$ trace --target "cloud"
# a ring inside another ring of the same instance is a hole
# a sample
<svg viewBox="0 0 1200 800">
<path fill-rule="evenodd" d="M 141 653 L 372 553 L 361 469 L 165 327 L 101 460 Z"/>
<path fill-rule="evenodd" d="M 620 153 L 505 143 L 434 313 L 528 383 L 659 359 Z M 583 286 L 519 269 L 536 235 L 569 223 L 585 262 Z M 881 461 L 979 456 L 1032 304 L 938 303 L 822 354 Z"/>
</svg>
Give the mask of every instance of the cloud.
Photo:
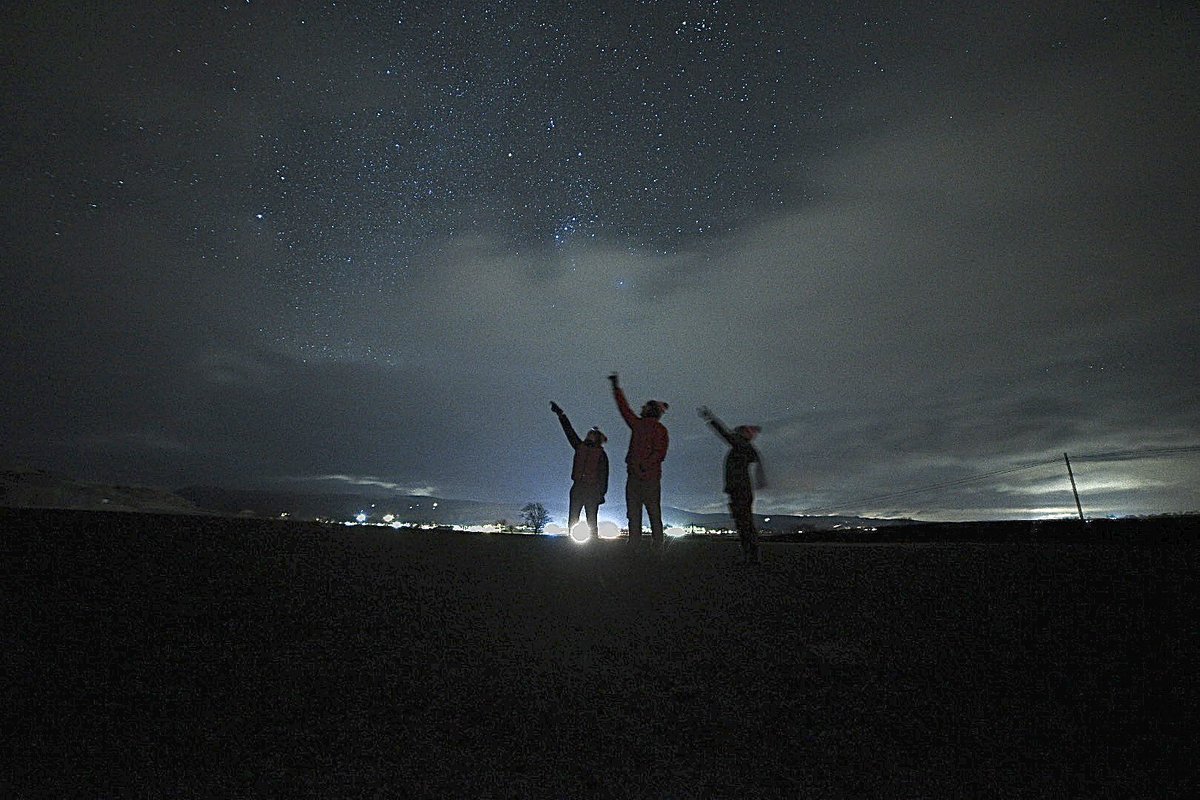
<svg viewBox="0 0 1200 800">
<path fill-rule="evenodd" d="M 555 439 L 538 414 L 547 399 L 558 399 L 591 423 L 618 432 L 602 379 L 609 369 L 620 369 L 632 395 L 668 399 L 674 442 L 666 479 L 684 505 L 711 505 L 720 446 L 693 429 L 690 407 L 708 404 L 735 421 L 761 422 L 774 485 L 762 500 L 779 511 L 850 500 L 895 487 L 930 485 L 1067 450 L 1084 452 L 1197 438 L 1200 421 L 1182 386 L 1197 382 L 1196 331 L 1181 322 L 1198 301 L 1180 257 L 1195 228 L 1176 224 L 1198 201 L 1171 188 L 1195 170 L 1166 124 L 1147 148 L 1137 121 L 1156 102 L 1151 73 L 1133 69 L 1134 78 L 1113 94 L 1108 69 L 1089 77 L 1048 75 L 1013 99 L 1004 95 L 953 118 L 913 114 L 847 144 L 815 174 L 825 196 L 686 252 L 664 255 L 586 239 L 553 251 L 514 252 L 505 240 L 480 234 L 453 239 L 423 276 L 366 297 L 350 297 L 313 332 L 347 363 L 374 359 L 433 376 L 448 390 L 437 410 L 461 418 L 488 460 L 534 474 L 524 491 L 554 478 L 555 447 L 529 442 L 530 432 Z"/>
<path fill-rule="evenodd" d="M 403 495 L 420 496 L 431 496 L 437 493 L 436 487 L 428 485 L 424 486 L 416 486 L 400 484 L 372 476 L 332 475 L 318 475 L 311 478 L 300 478 L 296 480 L 330 481 L 344 483 L 355 486 L 361 486 L 383 488 Z"/>
</svg>

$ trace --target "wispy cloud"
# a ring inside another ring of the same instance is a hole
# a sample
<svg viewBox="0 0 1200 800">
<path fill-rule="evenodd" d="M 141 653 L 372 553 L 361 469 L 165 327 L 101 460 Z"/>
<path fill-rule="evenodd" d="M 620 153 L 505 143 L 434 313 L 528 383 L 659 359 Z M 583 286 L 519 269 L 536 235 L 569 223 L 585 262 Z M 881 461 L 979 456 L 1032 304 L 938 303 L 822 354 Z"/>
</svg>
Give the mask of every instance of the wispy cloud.
<svg viewBox="0 0 1200 800">
<path fill-rule="evenodd" d="M 436 487 L 429 485 L 417 485 L 397 483 L 373 476 L 359 476 L 339 474 L 313 476 L 312 480 L 338 482 L 358 486 L 367 486 L 388 489 L 401 494 L 419 496 L 431 496 L 435 494 Z"/>
</svg>

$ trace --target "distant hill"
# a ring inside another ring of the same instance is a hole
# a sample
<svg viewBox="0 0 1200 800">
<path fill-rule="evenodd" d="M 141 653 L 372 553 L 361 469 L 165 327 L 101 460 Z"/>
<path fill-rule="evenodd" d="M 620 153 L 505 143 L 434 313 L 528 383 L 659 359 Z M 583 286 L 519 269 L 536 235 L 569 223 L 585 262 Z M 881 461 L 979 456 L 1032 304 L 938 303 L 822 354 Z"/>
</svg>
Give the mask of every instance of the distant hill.
<svg viewBox="0 0 1200 800">
<path fill-rule="evenodd" d="M 880 519 L 852 516 L 807 516 L 776 514 L 756 515 L 755 519 L 758 529 L 763 532 L 823 531 L 841 529 L 854 529 L 917 524 L 913 519 Z M 728 513 L 701 514 L 663 506 L 664 524 L 682 527 L 696 526 L 714 530 L 733 529 L 733 521 Z"/>
<path fill-rule="evenodd" d="M 0 505 L 17 508 L 43 508 L 180 513 L 194 513 L 198 510 L 193 503 L 171 491 L 159 488 L 124 486 L 82 482 L 65 476 L 39 470 L 0 470 Z"/>
<path fill-rule="evenodd" d="M 176 492 L 202 509 L 224 514 L 278 517 L 283 514 L 302 519 L 350 520 L 362 512 L 374 521 L 380 521 L 384 515 L 392 515 L 396 521 L 408 523 L 432 523 L 442 525 L 481 525 L 504 519 L 519 523 L 521 503 L 508 504 L 412 495 L 393 495 L 372 492 L 336 493 L 218 488 L 207 486 L 193 486 L 180 489 Z M 763 531 L 792 532 L 799 530 L 827 530 L 913 524 L 913 520 L 893 519 L 880 520 L 846 516 L 823 516 L 757 515 L 756 520 Z M 663 507 L 665 525 L 683 527 L 693 526 L 713 530 L 731 529 L 733 524 L 729 514 L 701 514 L 671 507 Z"/>
<path fill-rule="evenodd" d="M 261 517 L 350 521 L 363 512 L 371 521 L 382 522 L 385 515 L 400 523 L 447 525 L 484 525 L 503 519 L 519 525 L 522 503 L 497 503 L 414 495 L 395 495 L 380 491 L 332 493 L 192 486 L 174 490 L 89 483 L 39 470 L 0 470 L 0 505 L 21 508 L 47 508 L 184 513 L 209 513 Z M 759 528 L 764 534 L 857 529 L 914 524 L 914 520 L 832 516 L 755 515 Z M 734 526 L 728 513 L 704 514 L 663 506 L 665 525 L 727 531 Z M 562 510 L 552 511 L 560 523 Z"/>
<path fill-rule="evenodd" d="M 439 525 L 476 525 L 487 524 L 503 519 L 519 524 L 521 504 L 493 503 L 412 495 L 393 495 L 367 492 L 355 493 L 315 493 L 311 492 L 221 488 L 208 486 L 191 486 L 177 490 L 178 494 L 205 510 L 224 514 L 269 517 L 287 516 L 300 519 L 353 520 L 358 513 L 365 513 L 370 520 L 378 522 L 386 515 L 391 515 L 395 521 L 407 523 L 431 523 Z"/>
</svg>

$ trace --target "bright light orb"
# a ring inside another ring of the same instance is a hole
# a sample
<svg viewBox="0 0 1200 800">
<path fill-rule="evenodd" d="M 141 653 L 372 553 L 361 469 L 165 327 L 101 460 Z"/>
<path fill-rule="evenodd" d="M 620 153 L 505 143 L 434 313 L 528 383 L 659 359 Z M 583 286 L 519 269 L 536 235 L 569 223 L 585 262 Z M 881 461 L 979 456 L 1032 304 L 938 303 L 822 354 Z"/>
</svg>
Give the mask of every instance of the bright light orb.
<svg viewBox="0 0 1200 800">
<path fill-rule="evenodd" d="M 367 515 L 363 512 L 359 512 L 355 517 L 355 521 L 361 524 L 365 523 L 367 519 Z"/>
<path fill-rule="evenodd" d="M 577 543 L 586 543 L 591 537 L 591 532 L 586 520 L 581 519 L 570 529 L 570 538 Z"/>
<path fill-rule="evenodd" d="M 665 536 L 674 538 L 678 538 L 686 536 L 687 532 L 684 528 L 678 527 L 667 527 L 664 532 Z"/>
<path fill-rule="evenodd" d="M 611 540 L 617 539 L 620 534 L 620 530 L 617 524 L 611 521 L 605 520 L 598 523 L 598 534 L 600 539 Z"/>
</svg>

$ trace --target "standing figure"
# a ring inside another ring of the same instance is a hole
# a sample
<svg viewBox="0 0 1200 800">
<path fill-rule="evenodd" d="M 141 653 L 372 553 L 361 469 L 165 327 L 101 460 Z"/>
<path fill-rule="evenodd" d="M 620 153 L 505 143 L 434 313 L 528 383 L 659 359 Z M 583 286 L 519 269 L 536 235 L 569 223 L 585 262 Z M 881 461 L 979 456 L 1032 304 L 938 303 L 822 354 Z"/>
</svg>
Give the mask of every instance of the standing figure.
<svg viewBox="0 0 1200 800">
<path fill-rule="evenodd" d="M 724 465 L 724 491 L 729 497 L 729 506 L 740 540 L 744 562 L 761 563 L 761 552 L 752 512 L 755 483 L 759 489 L 765 487 L 765 479 L 759 454 L 752 444 L 760 429 L 756 426 L 740 425 L 731 432 L 707 407 L 702 407 L 698 412 L 730 446 Z M 755 463 L 756 481 L 751 483 L 750 466 Z"/>
<path fill-rule="evenodd" d="M 598 539 L 598 507 L 604 503 L 608 485 L 609 469 L 608 458 L 603 446 L 608 438 L 594 426 L 581 441 L 564 411 L 553 401 L 549 406 L 556 415 L 574 451 L 574 456 L 571 475 L 573 482 L 569 497 L 568 534 L 579 520 L 581 509 L 585 512 L 592 539 Z"/>
<path fill-rule="evenodd" d="M 627 465 L 626 502 L 629 527 L 629 544 L 636 544 L 642 535 L 642 510 L 644 506 L 649 517 L 653 541 L 656 547 L 661 548 L 663 544 L 663 527 L 661 509 L 661 465 L 666 456 L 669 443 L 668 430 L 659 420 L 669 405 L 663 401 L 649 400 L 642 406 L 640 415 L 635 415 L 619 385 L 617 373 L 608 376 L 621 415 L 631 430 L 631 437 L 625 461 Z"/>
</svg>

